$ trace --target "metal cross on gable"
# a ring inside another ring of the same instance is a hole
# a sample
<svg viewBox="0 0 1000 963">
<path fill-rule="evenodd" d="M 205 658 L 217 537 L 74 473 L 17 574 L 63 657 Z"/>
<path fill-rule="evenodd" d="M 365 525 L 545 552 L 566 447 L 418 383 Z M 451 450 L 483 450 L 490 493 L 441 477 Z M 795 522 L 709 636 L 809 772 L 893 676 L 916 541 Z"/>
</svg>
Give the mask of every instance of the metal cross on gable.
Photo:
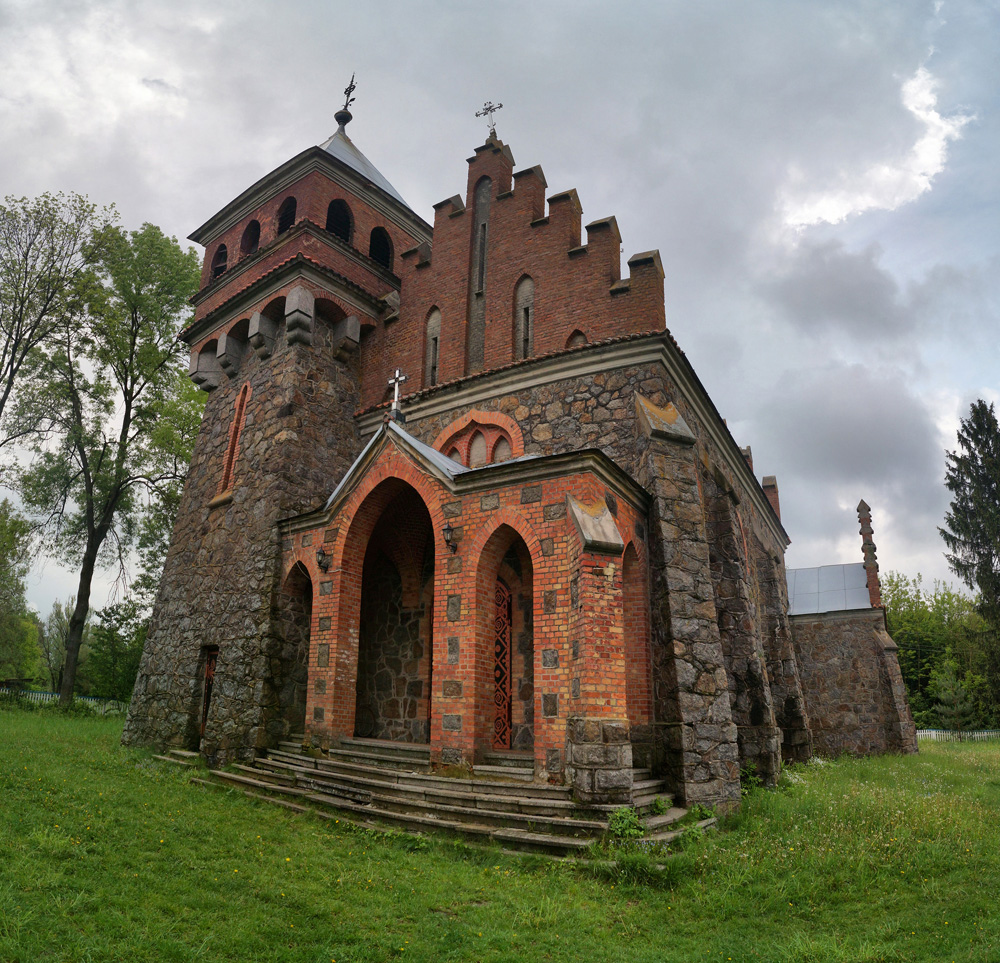
<svg viewBox="0 0 1000 963">
<path fill-rule="evenodd" d="M 394 390 L 394 394 L 391 411 L 399 411 L 399 389 L 400 385 L 407 380 L 407 376 L 403 375 L 398 367 L 396 368 L 393 378 L 389 379 L 388 383 Z"/>
<path fill-rule="evenodd" d="M 482 110 L 478 111 L 475 115 L 477 117 L 487 117 L 491 133 L 495 135 L 495 121 L 493 117 L 494 112 L 503 108 L 503 103 L 495 105 L 488 100 L 484 105 Z"/>
</svg>

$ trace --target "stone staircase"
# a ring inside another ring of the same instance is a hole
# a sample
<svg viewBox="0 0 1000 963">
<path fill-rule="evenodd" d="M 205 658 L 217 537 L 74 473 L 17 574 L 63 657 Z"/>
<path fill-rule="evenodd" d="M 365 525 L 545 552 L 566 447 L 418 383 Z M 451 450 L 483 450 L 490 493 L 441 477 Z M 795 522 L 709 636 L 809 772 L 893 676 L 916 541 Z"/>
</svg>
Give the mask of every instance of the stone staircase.
<svg viewBox="0 0 1000 963">
<path fill-rule="evenodd" d="M 372 828 L 395 828 L 412 833 L 435 832 L 481 842 L 494 842 L 506 848 L 562 856 L 581 855 L 606 832 L 612 806 L 584 807 L 573 801 L 570 788 L 533 782 L 530 754 L 491 754 L 464 779 L 431 772 L 428 746 L 363 739 L 344 739 L 335 750 L 308 752 L 292 737 L 251 764 L 234 766 L 226 770 L 208 770 L 191 781 L 208 786 L 229 785 L 248 795 L 302 812 L 311 811 L 325 819 L 338 819 Z M 667 842 L 679 833 L 675 825 L 687 812 L 672 806 L 663 781 L 653 779 L 649 770 L 633 770 L 635 807 L 645 819 L 649 841 Z M 158 759 L 185 765 L 197 765 L 198 754 L 174 750 Z"/>
</svg>

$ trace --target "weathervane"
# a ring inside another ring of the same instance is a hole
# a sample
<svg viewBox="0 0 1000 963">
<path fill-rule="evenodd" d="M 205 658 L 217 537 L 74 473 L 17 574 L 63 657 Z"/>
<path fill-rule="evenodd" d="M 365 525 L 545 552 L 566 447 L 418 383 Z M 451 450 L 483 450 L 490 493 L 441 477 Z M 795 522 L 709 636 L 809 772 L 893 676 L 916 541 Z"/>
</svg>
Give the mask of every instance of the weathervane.
<svg viewBox="0 0 1000 963">
<path fill-rule="evenodd" d="M 352 72 L 351 80 L 348 86 L 344 91 L 345 95 L 345 103 L 343 109 L 348 110 L 355 99 L 352 95 L 357 86 L 354 82 L 356 73 Z"/>
<path fill-rule="evenodd" d="M 354 82 L 355 74 L 352 72 L 351 80 L 348 86 L 344 91 L 345 95 L 345 103 L 343 107 L 335 113 L 335 119 L 341 128 L 352 120 L 352 115 L 349 109 L 355 99 L 352 95 L 357 86 Z"/>
<path fill-rule="evenodd" d="M 491 101 L 485 102 L 482 110 L 478 111 L 475 115 L 477 117 L 487 117 L 491 135 L 495 137 L 495 121 L 493 117 L 494 112 L 502 108 L 503 104 L 494 105 Z"/>
</svg>

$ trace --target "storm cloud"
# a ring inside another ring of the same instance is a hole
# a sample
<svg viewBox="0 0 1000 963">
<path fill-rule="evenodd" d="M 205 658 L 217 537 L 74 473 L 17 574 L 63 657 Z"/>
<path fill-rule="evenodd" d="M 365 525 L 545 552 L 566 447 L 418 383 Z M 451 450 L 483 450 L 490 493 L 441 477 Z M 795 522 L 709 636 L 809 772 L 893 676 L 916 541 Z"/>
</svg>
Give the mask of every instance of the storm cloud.
<svg viewBox="0 0 1000 963">
<path fill-rule="evenodd" d="M 971 398 L 997 392 L 1000 257 L 997 60 L 1000 14 L 995 3 L 922 0 L 832 0 L 820 3 L 635 2 L 625 16 L 597 3 L 323 3 L 220 0 L 213 4 L 0 0 L 0 177 L 5 195 L 70 189 L 118 206 L 128 227 L 151 221 L 182 238 L 265 173 L 331 133 L 352 71 L 358 77 L 351 136 L 420 216 L 432 220 L 432 204 L 465 189 L 466 159 L 487 133 L 474 114 L 486 99 L 504 103 L 496 127 L 521 167 L 543 164 L 551 193 L 577 187 L 587 221 L 615 214 L 623 236 L 623 255 L 658 248 L 664 265 L 668 324 L 741 444 L 753 444 L 757 472 L 778 476 L 791 565 L 860 559 L 854 504 L 862 497 L 872 505 L 881 567 L 948 578 L 936 529 L 948 501 L 942 483 L 944 453 Z M 48 610 L 53 563 L 31 588 L 36 605 Z"/>
</svg>

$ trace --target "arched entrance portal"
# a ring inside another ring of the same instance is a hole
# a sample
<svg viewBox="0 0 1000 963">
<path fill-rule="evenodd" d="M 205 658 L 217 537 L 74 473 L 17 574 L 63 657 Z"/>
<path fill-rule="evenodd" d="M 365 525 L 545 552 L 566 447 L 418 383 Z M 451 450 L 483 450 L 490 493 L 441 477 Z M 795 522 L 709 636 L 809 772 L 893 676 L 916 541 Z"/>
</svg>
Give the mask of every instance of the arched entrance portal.
<svg viewBox="0 0 1000 963">
<path fill-rule="evenodd" d="M 490 538 L 483 550 L 477 575 L 477 607 L 480 614 L 477 627 L 477 708 L 477 745 L 484 752 L 531 752 L 534 746 L 535 701 L 534 696 L 533 569 L 530 554 L 522 538 L 510 526 L 501 526 Z"/>
<path fill-rule="evenodd" d="M 361 737 L 420 743 L 429 741 L 434 571 L 434 541 L 430 518 L 424 503 L 412 488 L 402 484 L 386 503 L 368 541 L 362 570 L 354 735 Z"/>
</svg>

